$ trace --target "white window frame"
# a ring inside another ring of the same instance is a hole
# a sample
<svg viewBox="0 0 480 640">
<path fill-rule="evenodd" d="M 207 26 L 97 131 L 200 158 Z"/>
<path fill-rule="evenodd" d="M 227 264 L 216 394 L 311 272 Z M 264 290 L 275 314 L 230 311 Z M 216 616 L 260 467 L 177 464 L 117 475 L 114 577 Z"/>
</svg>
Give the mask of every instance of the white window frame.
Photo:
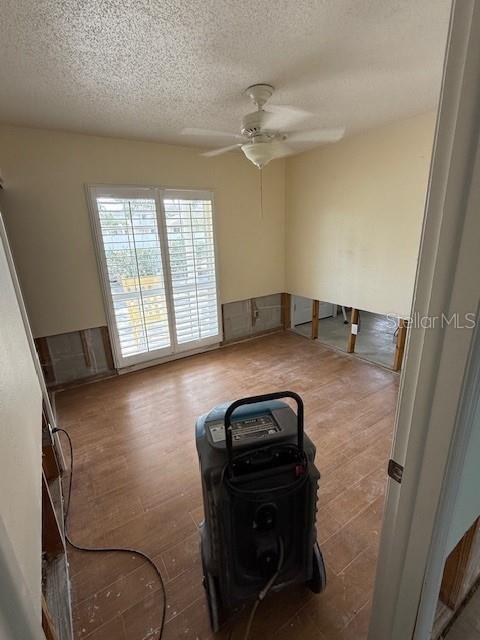
<svg viewBox="0 0 480 640">
<path fill-rule="evenodd" d="M 219 288 L 219 267 L 214 196 L 213 191 L 193 189 L 177 189 L 169 187 L 152 186 L 93 184 L 86 184 L 85 188 L 100 281 L 106 316 L 111 338 L 113 355 L 116 368 L 122 370 L 155 364 L 200 352 L 219 345 L 223 339 L 220 293 Z M 121 351 L 109 280 L 106 258 L 97 206 L 97 197 L 138 198 L 150 198 L 155 200 L 165 291 L 167 302 L 170 337 L 170 346 L 125 357 Z M 187 200 L 208 199 L 212 204 L 212 224 L 214 251 L 215 277 L 217 304 L 218 331 L 216 335 L 192 342 L 178 344 L 176 334 L 175 311 L 172 293 L 169 249 L 163 200 L 169 196 Z"/>
</svg>

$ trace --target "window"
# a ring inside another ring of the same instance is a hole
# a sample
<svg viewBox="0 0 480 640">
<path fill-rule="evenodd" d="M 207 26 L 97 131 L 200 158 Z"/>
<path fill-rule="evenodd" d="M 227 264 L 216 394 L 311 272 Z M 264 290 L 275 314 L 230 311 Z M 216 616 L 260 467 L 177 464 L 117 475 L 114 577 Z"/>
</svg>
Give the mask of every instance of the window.
<svg viewBox="0 0 480 640">
<path fill-rule="evenodd" d="M 132 189 L 117 187 L 90 187 L 94 229 L 116 363 L 119 368 L 216 343 L 221 340 L 217 286 L 212 197 L 210 193 L 202 192 L 153 189 Z"/>
</svg>

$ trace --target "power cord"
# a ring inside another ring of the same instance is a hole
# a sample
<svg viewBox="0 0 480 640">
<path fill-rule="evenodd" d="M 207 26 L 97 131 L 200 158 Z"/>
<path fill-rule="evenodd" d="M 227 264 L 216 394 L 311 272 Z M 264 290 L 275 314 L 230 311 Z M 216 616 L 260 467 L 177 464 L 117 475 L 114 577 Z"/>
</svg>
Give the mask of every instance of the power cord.
<svg viewBox="0 0 480 640">
<path fill-rule="evenodd" d="M 87 547 L 76 544 L 70 539 L 68 531 L 68 519 L 71 501 L 72 485 L 74 466 L 74 453 L 73 446 L 70 434 L 65 430 L 61 428 L 53 428 L 52 433 L 60 432 L 66 435 L 69 443 L 70 455 L 70 473 L 67 500 L 64 515 L 64 523 L 65 537 L 69 545 L 75 549 L 82 552 L 105 553 L 116 552 L 134 554 L 141 557 L 150 564 L 157 574 L 161 588 L 163 600 L 163 605 L 160 625 L 157 640 L 162 639 L 165 624 L 166 608 L 166 603 L 167 599 L 165 585 L 160 571 L 153 559 L 142 551 L 136 549 L 120 547 Z"/>
<path fill-rule="evenodd" d="M 283 539 L 279 536 L 278 541 L 280 550 L 277 568 L 263 589 L 259 593 L 251 610 L 243 638 L 243 640 L 249 640 L 250 635 L 253 622 L 258 607 L 265 598 L 276 581 L 282 569 L 284 561 L 284 546 Z M 233 636 L 233 629 L 229 636 L 229 640 L 232 640 Z"/>
</svg>

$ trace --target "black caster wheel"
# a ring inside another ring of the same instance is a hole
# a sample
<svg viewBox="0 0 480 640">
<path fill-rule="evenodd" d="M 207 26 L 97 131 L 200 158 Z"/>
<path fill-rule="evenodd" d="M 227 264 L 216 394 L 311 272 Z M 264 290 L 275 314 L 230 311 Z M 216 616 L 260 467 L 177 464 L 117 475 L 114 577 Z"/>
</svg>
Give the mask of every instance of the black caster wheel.
<svg viewBox="0 0 480 640">
<path fill-rule="evenodd" d="M 205 589 L 209 614 L 210 623 L 213 633 L 217 633 L 220 628 L 220 603 L 216 578 L 208 571 L 203 552 L 203 546 L 201 546 L 201 555 L 203 574 L 202 584 Z"/>
<path fill-rule="evenodd" d="M 218 591 L 215 579 L 211 574 L 207 574 L 204 578 L 204 584 L 206 591 L 207 601 L 212 632 L 217 633 L 220 628 L 220 607 L 218 599 Z"/>
<path fill-rule="evenodd" d="M 308 588 L 314 593 L 321 593 L 325 589 L 327 580 L 325 565 L 323 558 L 318 542 L 315 543 L 313 550 L 312 575 L 310 579 L 307 583 Z"/>
</svg>

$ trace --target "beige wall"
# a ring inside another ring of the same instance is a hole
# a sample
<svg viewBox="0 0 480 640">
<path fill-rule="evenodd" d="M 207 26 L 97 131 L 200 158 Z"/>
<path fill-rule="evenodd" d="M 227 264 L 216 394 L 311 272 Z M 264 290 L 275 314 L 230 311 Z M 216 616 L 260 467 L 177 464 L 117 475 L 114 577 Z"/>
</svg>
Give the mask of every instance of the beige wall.
<svg viewBox="0 0 480 640">
<path fill-rule="evenodd" d="M 12 546 L 16 564 L 8 557 L 0 565 L 17 564 L 24 580 L 16 585 L 22 600 L 32 603 L 39 624 L 41 605 L 41 392 L 9 270 L 2 240 L 0 235 L 0 433 L 1 437 L 0 452 L 0 522 L 4 527 L 10 543 L 0 540 L 0 553 L 11 553 L 7 550 Z M 29 592 L 29 598 L 22 591 L 24 584 Z M 7 581 L 8 576 L 0 576 L 0 582 Z"/>
<path fill-rule="evenodd" d="M 376 129 L 288 159 L 286 175 L 287 185 L 286 270 L 288 291 L 295 294 L 381 313 L 395 313 L 405 317 L 409 315 L 412 298 L 436 115 L 430 113 Z"/>
<path fill-rule="evenodd" d="M 263 217 L 260 208 L 260 173 L 239 153 L 208 159 L 200 157 L 197 150 L 146 142 L 89 136 L 16 127 L 0 127 L 0 168 L 7 187 L 1 196 L 14 254 L 35 336 L 49 335 L 106 324 L 84 191 L 84 183 L 142 184 L 213 189 L 215 195 L 221 298 L 223 303 L 283 291 L 382 313 L 408 315 L 411 303 L 435 119 L 433 112 L 373 130 L 288 159 L 271 163 L 263 172 Z"/>
<path fill-rule="evenodd" d="M 239 153 L 208 159 L 200 157 L 198 150 L 152 143 L 5 126 L 0 128 L 0 169 L 6 185 L 2 200 L 13 252 L 35 336 L 51 335 L 106 324 L 84 191 L 84 183 L 101 183 L 204 188 L 214 190 L 219 253 L 220 289 L 222 303 L 284 291 L 285 286 L 284 161 L 273 162 L 263 173 L 263 216 L 260 207 L 260 172 Z"/>
</svg>

